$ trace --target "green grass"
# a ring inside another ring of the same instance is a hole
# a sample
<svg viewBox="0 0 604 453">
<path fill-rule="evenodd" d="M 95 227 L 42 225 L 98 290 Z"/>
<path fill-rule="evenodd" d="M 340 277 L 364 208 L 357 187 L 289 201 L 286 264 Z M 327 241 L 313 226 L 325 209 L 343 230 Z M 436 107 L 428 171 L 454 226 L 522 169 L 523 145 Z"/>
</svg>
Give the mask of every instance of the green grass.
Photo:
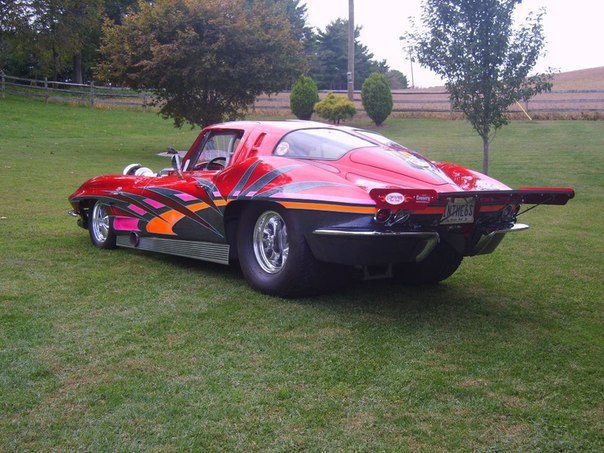
<svg viewBox="0 0 604 453">
<path fill-rule="evenodd" d="M 492 175 L 511 185 L 575 186 L 577 197 L 564 207 L 544 207 L 526 213 L 520 220 L 534 226 L 527 232 L 509 236 L 494 254 L 465 260 L 458 272 L 438 287 L 427 289 L 405 288 L 377 281 L 353 285 L 336 293 L 312 299 L 287 300 L 261 295 L 249 289 L 238 269 L 127 250 L 102 251 L 92 247 L 87 236 L 66 213 L 68 195 L 89 176 L 120 171 L 127 163 L 140 162 L 157 170 L 169 162 L 154 155 L 168 146 L 185 149 L 198 132 L 176 129 L 153 113 L 94 110 L 9 98 L 0 101 L 0 450 L 321 450 L 486 450 L 603 451 L 603 258 L 604 122 L 515 122 L 501 131 L 493 144 Z M 431 157 L 481 167 L 480 141 L 464 121 L 390 120 L 379 131 Z"/>
</svg>

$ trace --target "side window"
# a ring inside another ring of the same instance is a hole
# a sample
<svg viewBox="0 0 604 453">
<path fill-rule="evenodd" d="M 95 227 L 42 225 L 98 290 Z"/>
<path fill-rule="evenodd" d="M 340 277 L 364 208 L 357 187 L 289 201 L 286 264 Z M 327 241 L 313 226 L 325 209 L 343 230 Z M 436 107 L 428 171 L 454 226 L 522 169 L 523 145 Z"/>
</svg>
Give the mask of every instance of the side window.
<svg viewBox="0 0 604 453">
<path fill-rule="evenodd" d="M 199 148 L 195 153 L 193 163 L 189 165 L 189 169 L 196 170 L 219 170 L 227 166 L 239 144 L 243 133 L 242 131 L 211 131 L 208 135 L 200 144 Z"/>
</svg>

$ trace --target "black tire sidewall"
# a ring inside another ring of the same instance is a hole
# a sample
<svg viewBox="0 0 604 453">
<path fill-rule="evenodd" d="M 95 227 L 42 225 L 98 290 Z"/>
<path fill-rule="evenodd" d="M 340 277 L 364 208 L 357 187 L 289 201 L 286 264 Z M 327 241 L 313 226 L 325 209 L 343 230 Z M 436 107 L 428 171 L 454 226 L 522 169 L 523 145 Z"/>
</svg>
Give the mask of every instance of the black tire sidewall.
<svg viewBox="0 0 604 453">
<path fill-rule="evenodd" d="M 458 268 L 463 260 L 463 256 L 457 252 L 448 243 L 439 243 L 428 257 L 422 261 L 417 263 L 404 263 L 394 266 L 393 271 L 395 280 L 405 284 L 416 285 L 433 285 L 450 277 Z"/>
<path fill-rule="evenodd" d="M 112 249 L 116 247 L 116 237 L 115 233 L 113 229 L 113 223 L 110 218 L 109 225 L 109 231 L 106 240 L 102 241 L 98 241 L 94 234 L 93 229 L 93 223 L 95 222 L 94 215 L 95 209 L 100 206 L 108 206 L 100 201 L 95 201 L 90 207 L 89 227 L 88 225 L 90 238 L 93 245 L 99 248 L 104 249 Z"/>
<path fill-rule="evenodd" d="M 262 203 L 248 206 L 244 210 L 240 218 L 237 239 L 240 266 L 245 277 L 253 287 L 265 293 L 285 297 L 303 296 L 318 293 L 322 286 L 319 281 L 322 264 L 316 261 L 305 240 L 302 232 L 288 210 L 278 205 Z M 279 214 L 287 226 L 289 249 L 288 258 L 282 269 L 275 273 L 269 273 L 262 269 L 258 262 L 253 249 L 253 232 L 258 218 L 267 211 L 273 211 Z"/>
</svg>

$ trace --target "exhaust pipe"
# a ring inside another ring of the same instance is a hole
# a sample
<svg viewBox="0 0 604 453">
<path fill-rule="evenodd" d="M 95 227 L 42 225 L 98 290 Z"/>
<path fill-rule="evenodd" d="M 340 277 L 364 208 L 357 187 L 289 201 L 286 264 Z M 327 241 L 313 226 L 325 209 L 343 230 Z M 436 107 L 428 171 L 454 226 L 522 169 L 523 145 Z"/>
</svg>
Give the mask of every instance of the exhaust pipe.
<svg viewBox="0 0 604 453">
<path fill-rule="evenodd" d="M 136 248 L 137 247 L 138 247 L 140 242 L 140 238 L 139 234 L 135 232 L 131 232 L 129 236 L 129 241 L 132 246 Z"/>
</svg>

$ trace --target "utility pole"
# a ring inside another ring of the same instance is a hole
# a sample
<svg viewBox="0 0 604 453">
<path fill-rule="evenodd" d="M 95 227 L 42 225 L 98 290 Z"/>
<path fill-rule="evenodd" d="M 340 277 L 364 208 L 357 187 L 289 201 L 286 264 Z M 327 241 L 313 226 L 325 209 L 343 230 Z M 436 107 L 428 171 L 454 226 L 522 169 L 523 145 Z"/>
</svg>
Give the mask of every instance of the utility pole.
<svg viewBox="0 0 604 453">
<path fill-rule="evenodd" d="M 355 36 L 354 13 L 354 0 L 349 0 L 349 9 L 348 32 L 348 68 L 347 77 L 348 97 L 352 102 L 354 99 L 354 71 L 355 49 Z"/>
<path fill-rule="evenodd" d="M 411 88 L 415 88 L 414 81 L 413 64 L 414 60 L 413 53 L 413 48 L 409 46 L 408 51 L 411 68 Z"/>
</svg>

